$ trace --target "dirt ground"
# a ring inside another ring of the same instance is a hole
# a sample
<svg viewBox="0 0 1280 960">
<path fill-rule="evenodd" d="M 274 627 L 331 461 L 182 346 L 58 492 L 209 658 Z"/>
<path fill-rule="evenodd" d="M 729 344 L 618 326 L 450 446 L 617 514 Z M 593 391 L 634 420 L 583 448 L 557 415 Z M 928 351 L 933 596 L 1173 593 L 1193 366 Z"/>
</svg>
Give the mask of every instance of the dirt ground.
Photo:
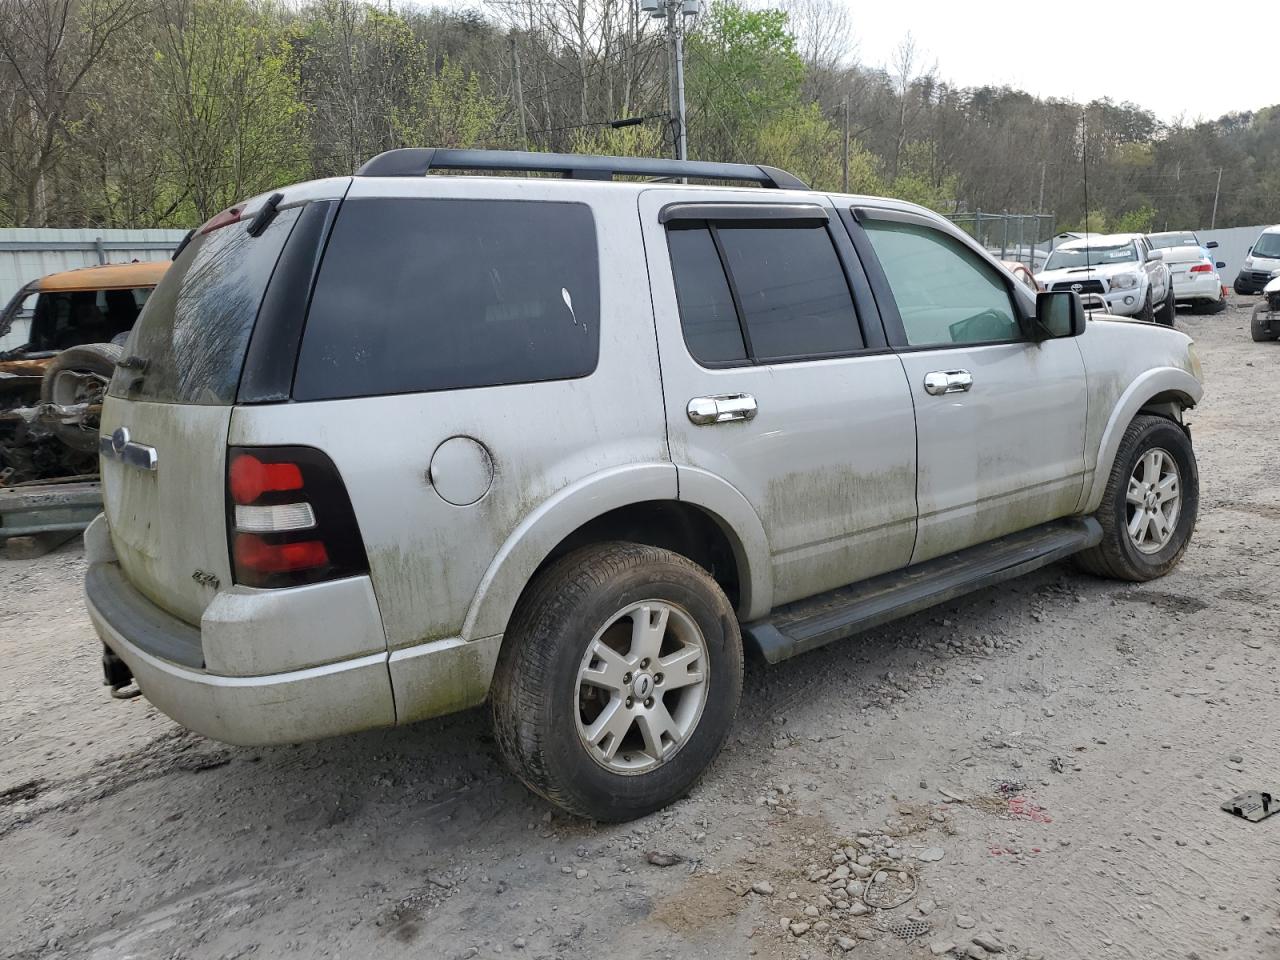
<svg viewBox="0 0 1280 960">
<path fill-rule="evenodd" d="M 1250 342 L 1245 301 L 1220 316 L 1179 315 L 1178 325 L 1198 339 L 1207 381 L 1206 400 L 1192 418 L 1202 482 L 1200 526 L 1182 565 L 1165 580 L 1140 586 L 1091 579 L 1062 564 L 773 668 L 749 668 L 738 724 L 724 755 L 688 799 L 637 824 L 601 827 L 555 815 L 503 771 L 481 710 L 403 729 L 276 749 L 233 749 L 181 730 L 142 700 L 114 701 L 100 684 L 99 652 L 79 595 L 84 556 L 75 544 L 35 562 L 0 561 L 0 650 L 10 688 L 0 708 L 0 949 L 3 957 L 178 958 L 644 958 L 929 958 L 954 943 L 955 955 L 1015 960 L 1280 958 L 1280 816 L 1252 825 L 1218 809 L 1238 791 L 1280 787 L 1280 430 L 1275 391 L 1280 345 Z M 673 866 L 654 865 L 652 852 L 679 857 Z"/>
</svg>

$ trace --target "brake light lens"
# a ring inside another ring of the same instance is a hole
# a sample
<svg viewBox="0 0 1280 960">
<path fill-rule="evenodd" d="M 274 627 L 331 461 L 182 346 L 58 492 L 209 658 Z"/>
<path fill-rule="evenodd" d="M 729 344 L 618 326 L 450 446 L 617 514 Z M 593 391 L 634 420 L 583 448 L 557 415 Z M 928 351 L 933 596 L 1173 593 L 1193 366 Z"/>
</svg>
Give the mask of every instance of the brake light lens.
<svg viewBox="0 0 1280 960">
<path fill-rule="evenodd" d="M 229 543 L 236 583 L 261 588 L 296 586 L 368 572 L 366 554 L 346 489 L 332 461 L 317 449 L 304 447 L 232 448 L 227 453 L 227 508 Z"/>
<path fill-rule="evenodd" d="M 329 561 L 327 550 L 323 542 L 315 540 L 271 544 L 255 533 L 236 533 L 235 544 L 235 561 L 237 566 L 253 570 L 259 574 L 273 574 L 308 570 L 327 565 Z"/>
<path fill-rule="evenodd" d="M 1200 274 L 1212 272 L 1212 266 L 1206 263 L 1202 263 L 1191 267 L 1189 272 L 1193 274 Z"/>
<path fill-rule="evenodd" d="M 302 472 L 296 463 L 266 463 L 251 454 L 241 453 L 232 459 L 229 469 L 229 488 L 236 505 L 251 505 L 266 492 L 291 491 L 303 489 Z"/>
</svg>

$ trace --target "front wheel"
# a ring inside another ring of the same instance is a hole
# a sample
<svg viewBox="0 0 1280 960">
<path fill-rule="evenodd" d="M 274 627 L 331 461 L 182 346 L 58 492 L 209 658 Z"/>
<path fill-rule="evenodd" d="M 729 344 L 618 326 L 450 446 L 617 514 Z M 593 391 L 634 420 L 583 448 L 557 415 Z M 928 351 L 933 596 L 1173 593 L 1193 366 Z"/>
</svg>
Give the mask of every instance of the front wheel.
<svg viewBox="0 0 1280 960">
<path fill-rule="evenodd" d="M 1161 307 L 1156 313 L 1156 319 L 1161 323 L 1172 327 L 1175 323 L 1176 313 L 1176 302 L 1171 283 L 1167 289 L 1166 297 Z"/>
<path fill-rule="evenodd" d="M 604 821 L 624 821 L 651 813 L 684 795 L 717 756 L 730 731 L 741 694 L 743 658 L 739 627 L 726 595 L 703 568 L 668 550 L 631 543 L 608 543 L 587 547 L 563 557 L 538 576 L 519 603 L 503 645 L 493 683 L 492 711 L 496 736 L 513 771 L 533 790 L 571 814 Z"/>
<path fill-rule="evenodd" d="M 1151 290 L 1148 288 L 1142 308 L 1136 316 L 1140 320 L 1150 322 L 1154 322 L 1154 311 Z"/>
<path fill-rule="evenodd" d="M 1198 468 L 1189 436 L 1181 425 L 1162 417 L 1140 415 L 1129 425 L 1121 441 L 1100 508 L 1095 515 L 1104 530 L 1102 542 L 1077 556 L 1081 567 L 1097 576 L 1140 582 L 1166 575 L 1179 561 L 1189 544 L 1198 513 Z"/>
<path fill-rule="evenodd" d="M 1275 315 L 1269 308 L 1269 304 L 1265 301 L 1256 305 L 1251 316 L 1250 329 L 1252 340 L 1256 342 L 1263 342 L 1276 340 L 1280 333 L 1276 332 L 1272 319 Z"/>
</svg>

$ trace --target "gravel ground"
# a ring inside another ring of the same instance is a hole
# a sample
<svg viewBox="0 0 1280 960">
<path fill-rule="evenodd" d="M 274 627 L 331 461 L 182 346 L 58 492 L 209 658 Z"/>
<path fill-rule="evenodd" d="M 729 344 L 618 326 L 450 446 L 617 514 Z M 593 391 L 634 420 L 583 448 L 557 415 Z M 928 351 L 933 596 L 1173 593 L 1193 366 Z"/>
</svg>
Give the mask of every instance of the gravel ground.
<svg viewBox="0 0 1280 960">
<path fill-rule="evenodd" d="M 14 685 L 0 712 L 0 956 L 172 959 L 286 957 L 541 958 L 830 957 L 925 958 L 938 955 L 1035 959 L 1280 958 L 1280 816 L 1254 825 L 1220 812 L 1219 803 L 1244 789 L 1280 788 L 1280 563 L 1280 424 L 1273 395 L 1280 345 L 1251 343 L 1247 301 L 1216 317 L 1178 316 L 1199 343 L 1209 390 L 1193 421 L 1203 486 L 1200 527 L 1182 565 L 1165 580 L 1140 586 L 1091 579 L 1062 564 L 773 668 L 749 668 L 738 725 L 723 756 L 690 798 L 636 824 L 603 827 L 554 814 L 504 772 L 480 710 L 403 729 L 277 749 L 230 748 L 181 730 L 142 700 L 112 701 L 101 685 L 96 644 L 79 596 L 84 557 L 76 545 L 34 562 L 0 561 L 0 651 Z"/>
</svg>

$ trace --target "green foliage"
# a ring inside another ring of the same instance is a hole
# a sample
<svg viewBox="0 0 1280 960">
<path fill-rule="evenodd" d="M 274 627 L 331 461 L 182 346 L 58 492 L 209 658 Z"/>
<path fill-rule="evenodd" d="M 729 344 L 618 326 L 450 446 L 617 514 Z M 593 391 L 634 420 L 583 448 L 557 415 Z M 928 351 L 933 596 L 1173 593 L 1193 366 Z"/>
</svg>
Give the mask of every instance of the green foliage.
<svg viewBox="0 0 1280 960">
<path fill-rule="evenodd" d="M 1145 203 L 1138 208 L 1115 215 L 1108 225 L 1108 231 L 1115 233 L 1144 233 L 1153 231 L 1156 212 L 1153 206 Z"/>
<path fill-rule="evenodd" d="M 290 64 L 284 31 L 272 8 L 239 0 L 180 0 L 171 7 L 172 18 L 154 39 L 154 73 L 160 89 L 171 95 L 161 96 L 155 107 L 165 119 L 168 150 L 175 168 L 175 184 L 186 196 L 176 215 L 179 221 L 204 219 L 245 197 L 303 177 L 308 169 L 303 148 L 303 122 L 306 110 L 298 95 L 297 78 Z"/>
<path fill-rule="evenodd" d="M 665 114 L 669 106 L 663 24 L 627 14 L 612 0 L 485 5 L 484 13 L 370 0 L 25 0 L 9 0 L 0 21 L 0 146 L 0 224 L 135 226 L 190 225 L 245 197 L 294 180 L 349 173 L 377 152 L 404 145 L 514 148 L 630 155 L 671 155 L 670 128 L 661 118 L 614 131 L 611 118 Z M 1085 227 L 1087 164 L 1089 230 L 1202 229 L 1215 214 L 1218 226 L 1280 221 L 1280 106 L 1168 128 L 1135 104 L 1100 99 L 1086 104 L 1037 97 L 1004 87 L 954 88 L 904 46 L 888 71 L 848 65 L 849 36 L 817 6 L 789 5 L 798 18 L 741 0 L 716 0 L 703 16 L 685 23 L 689 153 L 694 159 L 769 163 L 792 171 L 821 190 L 840 189 L 845 105 L 850 119 L 849 187 L 852 192 L 890 194 L 948 213 L 955 209 L 1054 213 L 1059 229 Z M 516 110 L 516 62 L 522 70 L 523 110 Z"/>
<path fill-rule="evenodd" d="M 579 128 L 572 131 L 571 152 L 611 156 L 651 157 L 661 155 L 666 151 L 662 142 L 662 127 L 649 123 L 615 129 L 608 127 Z"/>
<path fill-rule="evenodd" d="M 780 10 L 747 8 L 726 0 L 717 0 L 686 40 L 687 98 L 690 106 L 691 155 L 712 159 L 747 161 L 760 133 L 788 116 L 807 123 L 809 118 L 802 116 L 801 90 L 805 66 L 796 50 L 795 38 L 787 29 L 787 15 Z M 778 137 L 775 129 L 769 139 Z"/>
<path fill-rule="evenodd" d="M 482 90 L 477 76 L 465 76 L 460 66 L 446 60 L 440 70 L 434 73 L 424 68 L 410 72 L 407 104 L 392 111 L 391 127 L 397 142 L 404 145 L 429 144 L 440 147 L 483 147 L 492 139 L 501 108 L 500 100 Z"/>
</svg>

